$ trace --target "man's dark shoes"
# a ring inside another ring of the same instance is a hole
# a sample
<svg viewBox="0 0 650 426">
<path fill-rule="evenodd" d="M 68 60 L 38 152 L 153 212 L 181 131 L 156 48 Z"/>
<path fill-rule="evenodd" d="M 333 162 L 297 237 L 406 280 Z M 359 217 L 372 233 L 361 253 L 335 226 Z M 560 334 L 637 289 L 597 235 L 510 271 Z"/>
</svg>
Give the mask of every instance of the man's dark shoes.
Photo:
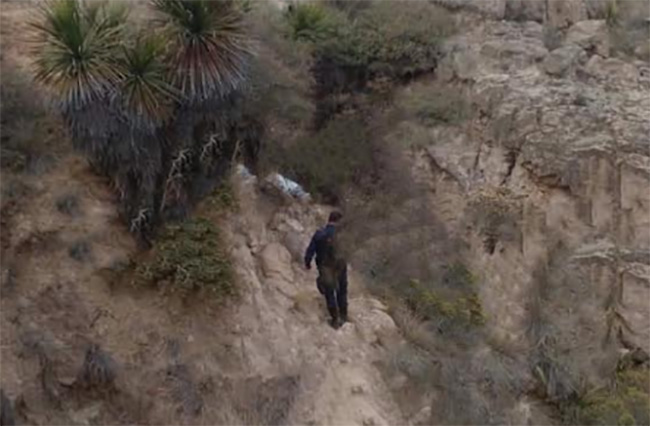
<svg viewBox="0 0 650 426">
<path fill-rule="evenodd" d="M 336 330 L 340 328 L 342 324 L 342 322 L 338 319 L 340 318 L 331 318 L 329 322 L 330 326 Z"/>
</svg>

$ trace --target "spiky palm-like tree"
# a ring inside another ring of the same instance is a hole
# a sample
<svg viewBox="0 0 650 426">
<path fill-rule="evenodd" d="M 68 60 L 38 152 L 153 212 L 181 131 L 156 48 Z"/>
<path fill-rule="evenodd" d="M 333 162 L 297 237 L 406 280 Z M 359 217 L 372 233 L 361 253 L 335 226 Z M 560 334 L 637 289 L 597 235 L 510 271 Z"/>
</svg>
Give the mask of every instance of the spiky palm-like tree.
<svg viewBox="0 0 650 426">
<path fill-rule="evenodd" d="M 139 36 L 132 45 L 123 48 L 119 63 L 123 77 L 119 85 L 119 95 L 122 106 L 130 123 L 135 126 L 152 129 L 157 128 L 172 116 L 174 103 L 180 99 L 179 93 L 170 83 L 167 78 L 168 69 L 164 62 L 164 41 L 161 37 L 154 35 Z"/>
<path fill-rule="evenodd" d="M 237 88 L 244 81 L 246 66 L 251 52 L 244 26 L 242 13 L 231 0 L 212 1 L 208 0 L 152 0 L 153 6 L 159 14 L 159 21 L 171 42 L 170 57 L 171 80 L 184 96 L 184 101 L 191 104 L 209 101 L 226 95 Z"/>
<path fill-rule="evenodd" d="M 87 8 L 75 0 L 61 0 L 47 3 L 40 8 L 42 19 L 31 24 L 36 30 L 37 53 L 35 78 L 49 88 L 53 93 L 53 98 L 64 114 L 72 116 L 97 102 L 103 102 L 115 94 L 121 76 L 116 63 L 116 58 L 126 17 L 126 9 L 119 5 L 114 4 L 109 7 L 91 3 Z"/>
<path fill-rule="evenodd" d="M 103 173 L 109 174 L 111 164 L 109 147 L 111 136 L 120 125 L 111 105 L 119 90 L 119 82 L 123 77 L 117 62 L 121 40 L 128 12 L 121 4 L 81 3 L 76 0 L 60 0 L 43 3 L 39 8 L 40 18 L 32 22 L 36 54 L 35 67 L 35 79 L 50 91 L 53 103 L 61 113 L 70 131 L 74 145 L 88 155 L 91 162 Z"/>
<path fill-rule="evenodd" d="M 207 152 L 215 156 L 228 155 L 228 150 L 214 149 L 214 138 L 205 137 L 224 110 L 217 108 L 224 98 L 236 91 L 244 80 L 247 62 L 251 54 L 240 9 L 231 1 L 181 0 L 151 0 L 160 17 L 150 34 L 128 37 L 125 30 L 127 13 L 123 3 L 74 0 L 54 0 L 45 3 L 41 10 L 41 20 L 33 24 L 37 37 L 36 80 L 47 87 L 71 130 L 73 139 L 99 169 L 113 178 L 121 196 L 125 213 L 133 229 L 148 221 L 150 216 L 164 210 L 167 188 L 182 192 L 181 187 L 192 179 L 191 175 Z M 179 199 L 186 200 L 188 194 L 182 194 Z"/>
<path fill-rule="evenodd" d="M 246 78 L 247 67 L 251 53 L 251 47 L 246 34 L 242 11 L 232 0 L 151 0 L 158 17 L 157 22 L 169 43 L 167 54 L 170 69 L 169 80 L 182 96 L 175 112 L 175 119 L 166 132 L 174 142 L 167 180 L 165 202 L 171 205 L 178 204 L 177 200 L 187 199 L 190 192 L 196 192 L 195 183 L 204 180 L 207 174 L 217 175 L 227 170 L 227 164 L 222 160 L 229 158 L 234 148 L 234 141 L 223 141 L 223 135 L 228 133 L 229 121 L 229 97 L 237 91 Z M 188 179 L 191 174 L 197 175 L 194 180 Z"/>
</svg>

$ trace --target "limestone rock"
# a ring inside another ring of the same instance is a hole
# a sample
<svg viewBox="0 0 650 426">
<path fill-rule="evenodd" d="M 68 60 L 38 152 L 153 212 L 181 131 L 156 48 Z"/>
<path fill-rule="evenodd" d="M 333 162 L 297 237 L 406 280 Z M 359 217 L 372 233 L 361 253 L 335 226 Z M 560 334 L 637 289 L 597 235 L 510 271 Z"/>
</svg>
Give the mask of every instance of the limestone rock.
<svg viewBox="0 0 650 426">
<path fill-rule="evenodd" d="M 586 58 L 586 53 L 581 47 L 574 45 L 568 45 L 554 50 L 547 56 L 542 64 L 544 71 L 551 75 L 558 76 L 562 76 L 572 69 L 572 67 Z"/>
<path fill-rule="evenodd" d="M 544 20 L 546 4 L 544 1 L 516 0 L 507 0 L 505 8 L 505 19 L 517 21 L 532 21 L 541 22 Z"/>
<path fill-rule="evenodd" d="M 268 278 L 279 278 L 288 281 L 293 281 L 293 272 L 291 268 L 291 255 L 285 247 L 277 243 L 270 243 L 260 253 L 262 267 L 264 275 Z"/>
<path fill-rule="evenodd" d="M 477 52 L 468 49 L 451 53 L 445 62 L 448 67 L 447 74 L 443 73 L 443 78 L 446 80 L 450 80 L 453 78 L 457 78 L 461 80 L 472 80 L 475 75 L 478 64 Z"/>
<path fill-rule="evenodd" d="M 617 85 L 626 84 L 635 84 L 640 77 L 638 69 L 633 65 L 616 58 L 604 58 L 594 54 L 584 66 L 584 71 L 590 76 L 603 81 L 610 82 Z"/>
<path fill-rule="evenodd" d="M 554 0 L 546 0 L 546 17 L 548 25 L 555 28 L 567 28 L 578 22 L 587 19 L 587 9 L 584 0 L 566 0 L 562 1 Z"/>
<path fill-rule="evenodd" d="M 575 44 L 590 52 L 596 53 L 604 57 L 609 56 L 610 47 L 607 24 L 604 20 L 586 20 L 577 23 L 569 28 L 566 37 L 565 43 L 570 43 Z"/>
<path fill-rule="evenodd" d="M 479 0 L 481 1 L 473 0 L 433 0 L 436 2 L 450 8 L 461 8 L 476 11 L 487 16 L 497 19 L 503 19 L 505 15 L 507 0 Z"/>
<path fill-rule="evenodd" d="M 431 423 L 431 416 L 432 410 L 431 406 L 424 406 L 412 419 L 410 424 L 417 425 L 427 425 Z"/>
<path fill-rule="evenodd" d="M 79 410 L 70 413 L 71 418 L 75 424 L 84 425 L 96 424 L 101 414 L 101 411 L 103 407 L 103 402 L 98 402 L 90 405 Z"/>
</svg>

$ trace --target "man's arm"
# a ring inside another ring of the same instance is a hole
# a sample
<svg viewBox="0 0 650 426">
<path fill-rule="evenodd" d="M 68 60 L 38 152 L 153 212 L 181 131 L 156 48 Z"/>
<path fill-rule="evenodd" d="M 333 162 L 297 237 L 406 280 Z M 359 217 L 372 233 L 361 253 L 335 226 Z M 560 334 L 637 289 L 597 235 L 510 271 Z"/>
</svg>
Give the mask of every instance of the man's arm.
<svg viewBox="0 0 650 426">
<path fill-rule="evenodd" d="M 304 259 L 304 263 L 306 268 L 309 269 L 311 268 L 311 262 L 316 252 L 316 243 L 319 233 L 320 232 L 316 231 L 313 236 L 307 249 L 305 253 Z"/>
</svg>

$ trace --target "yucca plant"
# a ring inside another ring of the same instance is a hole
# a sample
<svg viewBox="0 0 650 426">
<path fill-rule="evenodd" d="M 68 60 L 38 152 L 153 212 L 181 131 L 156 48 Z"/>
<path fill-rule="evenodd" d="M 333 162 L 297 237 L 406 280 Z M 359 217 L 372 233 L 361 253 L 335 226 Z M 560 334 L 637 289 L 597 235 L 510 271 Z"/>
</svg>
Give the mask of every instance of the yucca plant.
<svg viewBox="0 0 650 426">
<path fill-rule="evenodd" d="M 287 17 L 293 39 L 314 42 L 321 41 L 333 36 L 335 34 L 337 22 L 334 19 L 334 10 L 329 10 L 320 3 L 312 2 L 300 2 L 291 4 L 287 12 Z"/>
<path fill-rule="evenodd" d="M 174 142 L 170 147 L 169 164 L 161 210 L 174 210 L 190 198 L 189 193 L 197 193 L 196 182 L 212 180 L 227 169 L 225 158 L 229 158 L 235 142 L 226 140 L 229 126 L 230 100 L 246 79 L 247 66 L 252 52 L 246 33 L 242 8 L 233 0 L 212 1 L 206 0 L 151 0 L 158 17 L 157 23 L 168 44 L 167 55 L 169 67 L 169 80 L 181 96 L 176 106 L 174 119 L 165 130 L 166 137 Z"/>
<path fill-rule="evenodd" d="M 41 19 L 33 24 L 36 34 L 35 79 L 49 89 L 70 130 L 76 145 L 84 151 L 93 165 L 111 178 L 122 202 L 122 209 L 132 231 L 141 234 L 150 228 L 164 208 L 187 204 L 189 189 L 201 163 L 222 164 L 221 157 L 228 157 L 232 151 L 221 147 L 228 142 L 215 143 L 213 134 L 228 112 L 223 101 L 234 93 L 245 79 L 246 67 L 251 51 L 245 33 L 242 10 L 234 1 L 178 0 L 152 0 L 160 25 L 144 30 L 127 32 L 125 3 L 75 0 L 52 0 L 41 5 Z"/>
<path fill-rule="evenodd" d="M 157 36 L 139 36 L 132 45 L 122 49 L 122 55 L 119 61 L 123 77 L 119 87 L 120 100 L 128 119 L 132 125 L 147 129 L 156 129 L 172 115 L 174 103 L 179 100 L 179 94 L 167 79 L 168 70 L 164 62 L 164 40 Z"/>
<path fill-rule="evenodd" d="M 120 5 L 112 4 L 109 8 L 102 4 L 92 4 L 88 7 L 75 0 L 60 0 L 46 3 L 41 7 L 42 19 L 31 24 L 36 30 L 36 47 L 38 51 L 36 62 L 36 79 L 52 90 L 56 103 L 64 113 L 72 113 L 80 110 L 94 102 L 106 100 L 116 93 L 117 84 L 121 77 L 116 61 L 126 16 L 126 9 Z"/>
<path fill-rule="evenodd" d="M 186 103 L 194 104 L 221 98 L 238 88 L 245 78 L 246 67 L 251 51 L 250 45 L 246 37 L 242 13 L 233 1 L 227 0 L 216 1 L 206 0 L 153 0 L 154 9 L 159 12 L 159 21 L 171 43 L 169 54 L 170 58 L 171 82 L 182 94 Z"/>
<path fill-rule="evenodd" d="M 111 164 L 106 155 L 111 135 L 119 125 L 111 105 L 118 91 L 119 83 L 122 78 L 118 62 L 120 38 L 127 18 L 127 10 L 120 4 L 84 3 L 74 0 L 61 0 L 44 3 L 40 8 L 40 20 L 32 22 L 32 27 L 35 31 L 36 58 L 35 63 L 35 80 L 50 90 L 53 103 L 61 113 L 70 130 L 75 146 L 83 150 L 101 172 L 108 174 Z"/>
</svg>

